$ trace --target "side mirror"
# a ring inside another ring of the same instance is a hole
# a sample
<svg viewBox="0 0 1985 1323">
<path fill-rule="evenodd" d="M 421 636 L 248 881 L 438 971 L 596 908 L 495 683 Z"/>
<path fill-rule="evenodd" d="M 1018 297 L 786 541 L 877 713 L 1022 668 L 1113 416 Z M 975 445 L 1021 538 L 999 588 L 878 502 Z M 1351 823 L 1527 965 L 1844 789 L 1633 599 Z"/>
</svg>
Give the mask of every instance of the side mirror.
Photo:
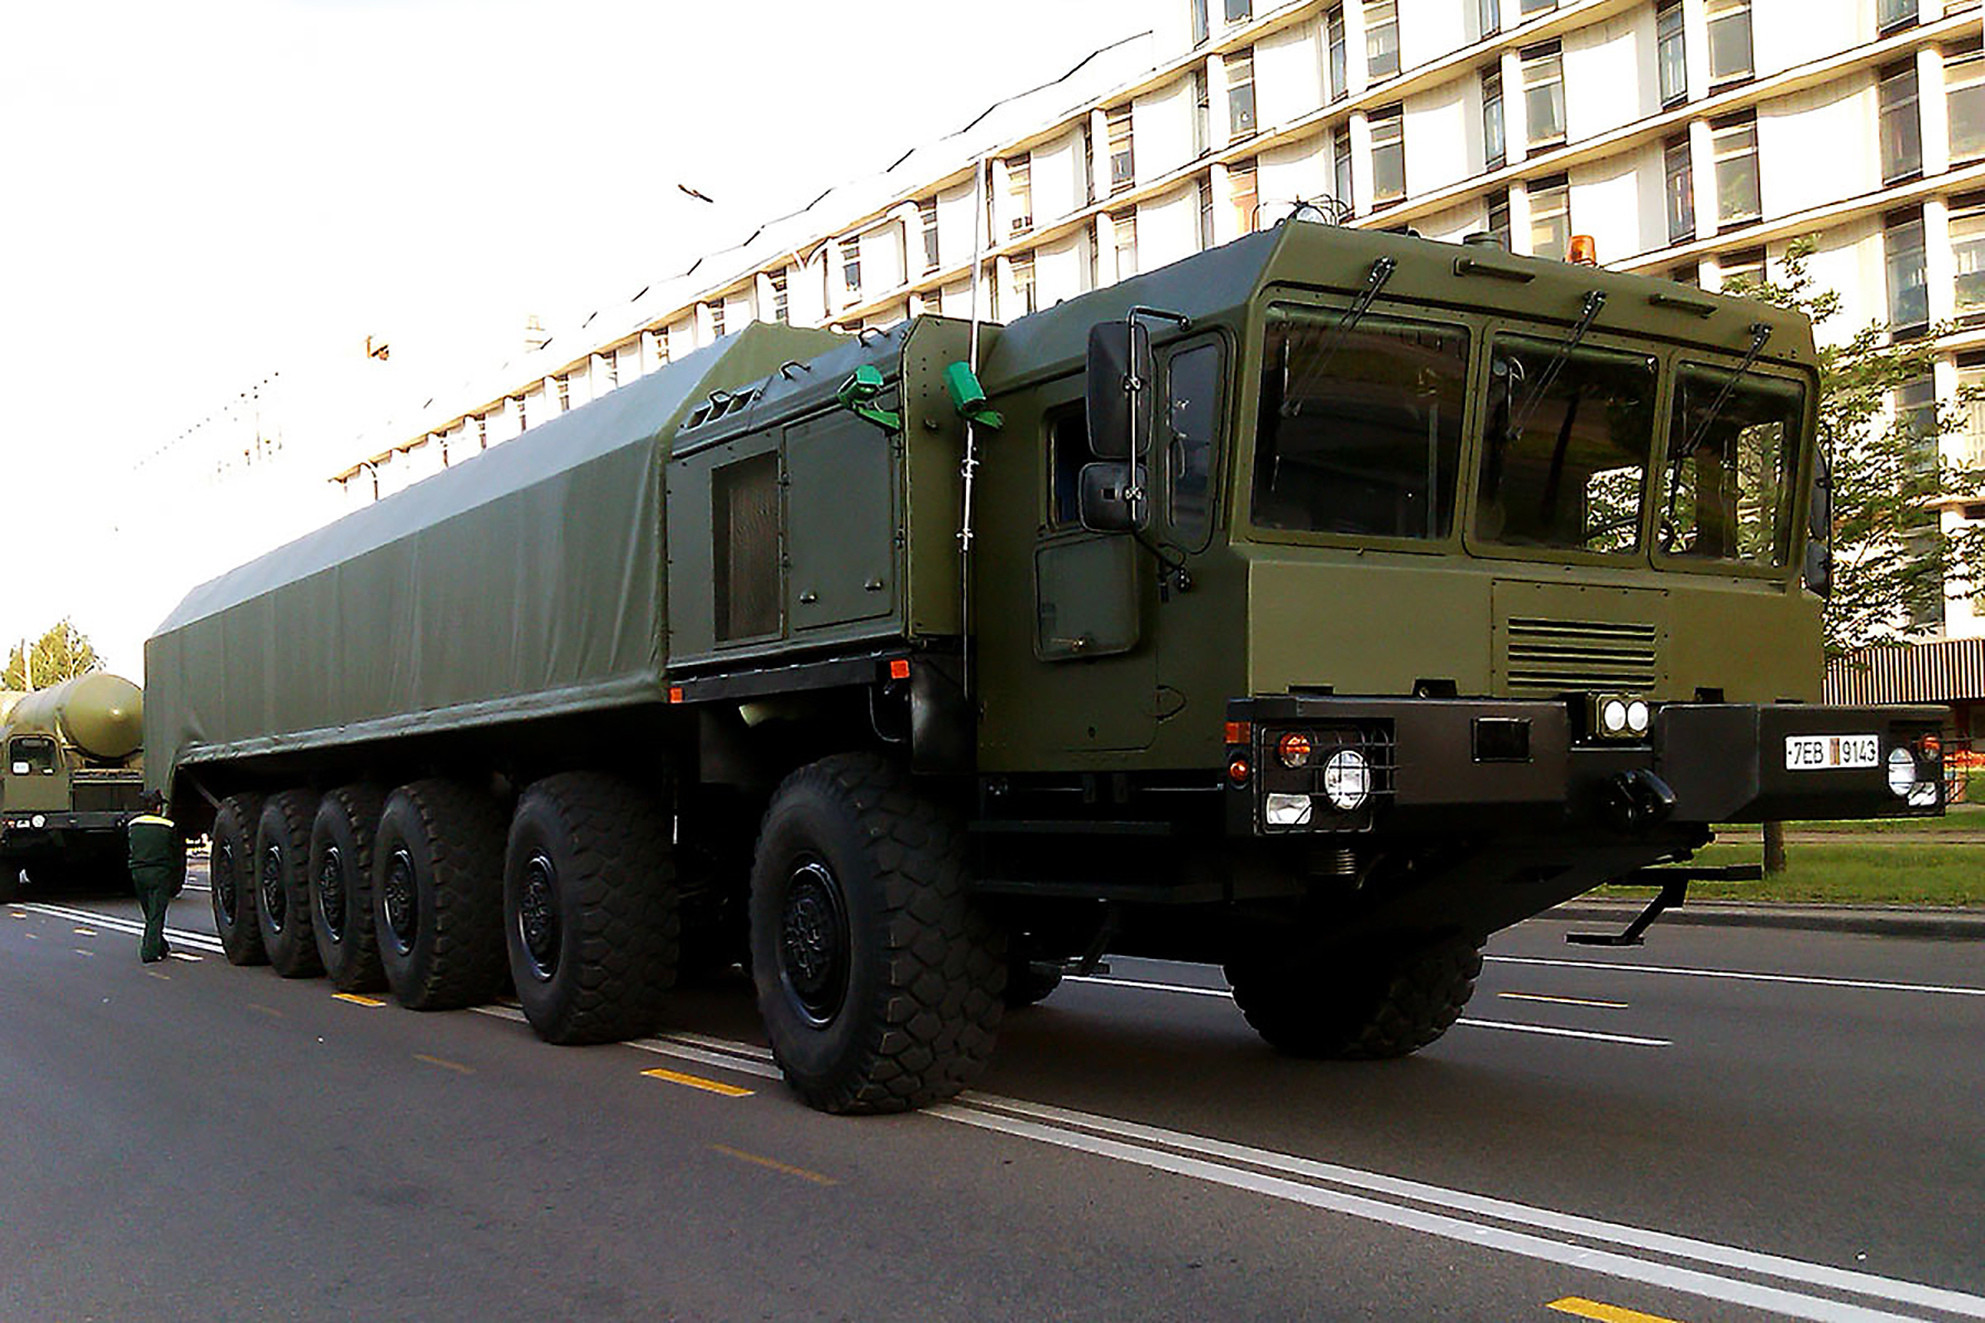
<svg viewBox="0 0 1985 1323">
<path fill-rule="evenodd" d="M 1809 513 L 1809 536 L 1806 548 L 1803 576 L 1806 586 L 1823 600 L 1830 597 L 1832 573 L 1832 528 L 1833 522 L 1831 468 L 1826 449 L 1822 446 L 1816 455 Z"/>
<path fill-rule="evenodd" d="M 1134 531 L 1141 523 L 1143 513 L 1142 468 L 1129 463 L 1108 461 L 1087 464 L 1081 468 L 1078 511 L 1080 522 L 1084 529 L 1092 532 L 1117 533 Z"/>
<path fill-rule="evenodd" d="M 1158 391 L 1148 328 L 1135 318 L 1127 320 L 1094 324 L 1088 338 L 1086 408 L 1091 453 L 1104 460 L 1126 460 L 1142 457 L 1148 449 L 1155 429 Z"/>
</svg>

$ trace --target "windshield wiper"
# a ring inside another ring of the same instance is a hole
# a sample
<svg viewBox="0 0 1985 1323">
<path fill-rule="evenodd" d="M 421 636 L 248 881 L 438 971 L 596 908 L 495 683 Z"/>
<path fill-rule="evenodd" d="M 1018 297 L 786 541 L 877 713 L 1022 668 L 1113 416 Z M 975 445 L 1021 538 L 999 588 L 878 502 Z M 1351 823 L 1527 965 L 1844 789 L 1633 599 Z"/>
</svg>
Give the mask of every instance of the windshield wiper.
<svg viewBox="0 0 1985 1323">
<path fill-rule="evenodd" d="M 1332 328 L 1313 366 L 1304 375 L 1305 380 L 1323 379 L 1327 368 L 1348 334 L 1365 314 L 1396 268 L 1396 260 L 1388 255 L 1375 260 L 1368 273 L 1366 285 L 1346 313 Z M 1293 417 L 1300 414 L 1304 396 L 1297 391 L 1289 391 L 1291 398 L 1284 401 L 1281 411 L 1283 417 Z"/>
<path fill-rule="evenodd" d="M 1771 327 L 1758 321 L 1749 328 L 1752 339 L 1746 354 L 1688 436 L 1685 448 L 1669 455 L 1670 484 L 1664 511 L 1662 551 L 1666 552 L 1672 549 L 1677 531 L 1667 527 L 1666 514 L 1673 512 L 1681 478 L 1681 462 L 1695 453 L 1707 436 L 1710 428 L 1740 381 L 1751 369 L 1771 335 Z"/>
<path fill-rule="evenodd" d="M 1540 404 L 1572 353 L 1588 332 L 1606 301 L 1605 292 L 1596 289 L 1586 292 L 1580 317 L 1564 340 L 1560 343 L 1509 425 L 1508 434 L 1512 438 L 1521 436 L 1532 414 Z"/>
</svg>

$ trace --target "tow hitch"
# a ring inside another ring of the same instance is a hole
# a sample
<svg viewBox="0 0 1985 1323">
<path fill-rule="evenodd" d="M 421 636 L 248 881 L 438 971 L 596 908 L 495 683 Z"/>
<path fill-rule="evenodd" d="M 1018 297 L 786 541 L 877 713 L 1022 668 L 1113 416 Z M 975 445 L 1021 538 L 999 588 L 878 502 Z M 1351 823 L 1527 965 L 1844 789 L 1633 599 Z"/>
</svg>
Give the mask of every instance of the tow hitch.
<svg viewBox="0 0 1985 1323">
<path fill-rule="evenodd" d="M 1644 910 L 1619 933 L 1567 933 L 1566 941 L 1572 944 L 1614 947 L 1640 945 L 1646 929 L 1666 910 L 1683 904 L 1689 883 L 1694 880 L 1717 881 L 1756 881 L 1762 878 L 1762 867 L 1758 865 L 1732 865 L 1687 868 L 1661 867 L 1640 870 L 1618 880 L 1626 884 L 1658 884 L 1661 888 Z"/>
</svg>

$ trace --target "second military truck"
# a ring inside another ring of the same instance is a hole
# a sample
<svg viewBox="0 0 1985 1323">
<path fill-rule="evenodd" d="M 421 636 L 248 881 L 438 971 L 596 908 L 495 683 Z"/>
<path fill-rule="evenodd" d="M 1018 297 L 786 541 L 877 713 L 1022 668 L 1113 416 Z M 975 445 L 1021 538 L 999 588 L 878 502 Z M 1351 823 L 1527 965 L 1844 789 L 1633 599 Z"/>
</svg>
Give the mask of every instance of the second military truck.
<svg viewBox="0 0 1985 1323">
<path fill-rule="evenodd" d="M 1715 822 L 1940 812 L 1939 710 L 1819 706 L 1826 484 L 1816 471 L 1814 346 L 1804 320 L 1758 303 L 1503 250 L 1291 222 L 985 332 L 976 373 L 967 324 L 930 316 L 856 338 L 757 324 L 193 591 L 147 644 L 149 772 L 182 822 L 212 825 L 214 914 L 230 959 L 392 992 L 412 1008 L 461 1007 L 513 986 L 531 1026 L 552 1042 L 611 1041 L 656 1027 L 677 969 L 746 956 L 773 1053 L 800 1096 L 831 1112 L 913 1108 L 956 1093 L 986 1065 L 1005 1008 L 1044 996 L 1062 969 L 1112 951 L 1222 962 L 1247 1020 L 1288 1053 L 1397 1056 L 1439 1038 L 1469 998 L 1488 934 L 1604 882 L 1659 872 L 1672 900 Z"/>
<path fill-rule="evenodd" d="M 25 885 L 43 893 L 59 888 L 127 889 L 125 823 L 139 810 L 142 791 L 142 695 L 135 683 L 97 671 L 28 693 L 0 693 L 0 837 L 0 900 L 14 896 Z"/>
</svg>

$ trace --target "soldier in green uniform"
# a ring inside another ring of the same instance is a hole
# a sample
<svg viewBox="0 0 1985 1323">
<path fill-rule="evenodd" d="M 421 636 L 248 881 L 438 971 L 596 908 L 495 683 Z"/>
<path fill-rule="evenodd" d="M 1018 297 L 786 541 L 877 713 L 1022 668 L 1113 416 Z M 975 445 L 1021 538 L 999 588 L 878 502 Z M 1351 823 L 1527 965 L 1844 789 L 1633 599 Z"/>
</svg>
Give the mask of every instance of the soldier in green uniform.
<svg viewBox="0 0 1985 1323">
<path fill-rule="evenodd" d="M 140 960 L 148 964 L 162 959 L 170 952 L 163 933 L 169 900 L 183 888 L 185 869 L 184 846 L 176 824 L 163 814 L 163 797 L 155 791 L 144 796 L 145 812 L 131 819 L 127 825 L 129 870 L 144 914 L 145 926 L 140 948 Z"/>
</svg>

